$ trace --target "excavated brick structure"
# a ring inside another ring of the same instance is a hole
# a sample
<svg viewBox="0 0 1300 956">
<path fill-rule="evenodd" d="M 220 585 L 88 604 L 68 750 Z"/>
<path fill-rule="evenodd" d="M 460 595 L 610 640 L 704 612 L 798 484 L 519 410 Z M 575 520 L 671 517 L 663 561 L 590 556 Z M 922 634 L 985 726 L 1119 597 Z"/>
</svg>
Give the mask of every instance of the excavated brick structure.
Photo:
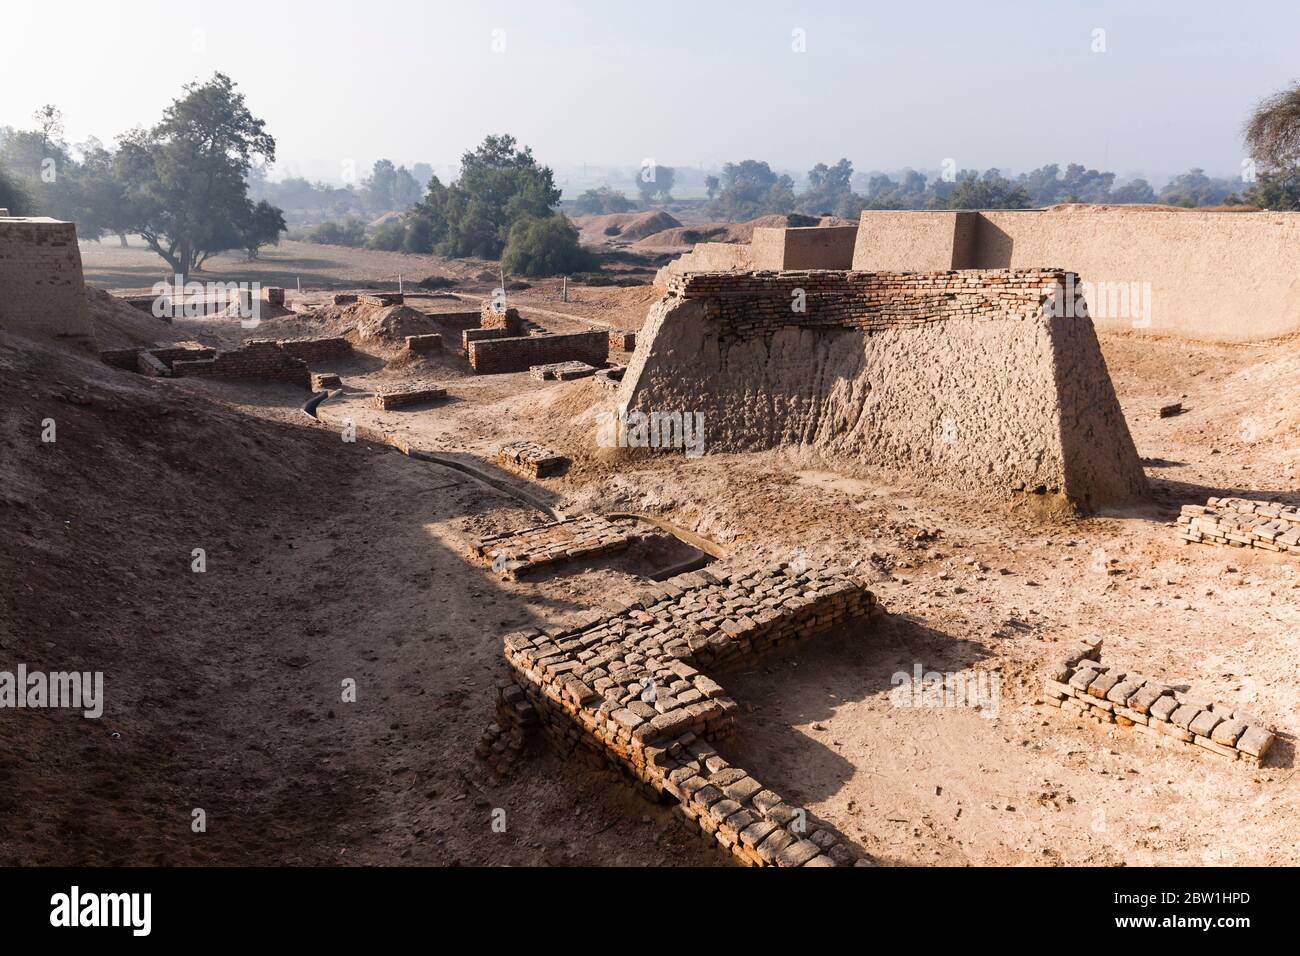
<svg viewBox="0 0 1300 956">
<path fill-rule="evenodd" d="M 702 414 L 706 451 L 732 452 L 778 448 L 809 459 L 881 468 L 959 491 L 1007 495 L 1021 491 L 1061 494 L 1080 508 L 1128 502 L 1147 493 L 1146 478 L 1112 386 L 1087 309 L 1070 274 L 1054 268 L 911 273 L 820 270 L 734 273 L 693 273 L 670 278 L 668 294 L 650 310 L 618 394 L 622 414 Z"/>
<path fill-rule="evenodd" d="M 51 219 L 0 216 L 0 330 L 72 338 L 94 343 L 94 332 L 89 312 L 75 224 Z"/>
<path fill-rule="evenodd" d="M 839 836 L 818 826 L 741 768 L 732 766 L 713 745 L 734 733 L 737 705 L 703 670 L 717 672 L 744 663 L 777 646 L 823 634 L 852 622 L 862 623 L 881 611 L 869 590 L 836 569 L 811 569 L 785 564 L 769 568 L 696 571 L 669 579 L 616 613 L 596 613 L 572 626 L 518 632 L 504 637 L 505 654 L 514 686 L 505 685 L 498 698 L 498 718 L 479 746 L 493 767 L 503 767 L 531 729 L 539 726 L 562 752 L 585 750 L 621 768 L 658 798 L 675 802 L 678 810 L 745 865 L 816 866 L 852 865 L 861 855 Z"/>
</svg>

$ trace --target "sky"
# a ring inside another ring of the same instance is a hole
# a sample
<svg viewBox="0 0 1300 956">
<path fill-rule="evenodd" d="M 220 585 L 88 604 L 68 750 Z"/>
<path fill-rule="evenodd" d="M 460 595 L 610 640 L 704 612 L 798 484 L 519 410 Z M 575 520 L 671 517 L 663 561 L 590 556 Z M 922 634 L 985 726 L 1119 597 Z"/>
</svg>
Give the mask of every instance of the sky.
<svg viewBox="0 0 1300 956">
<path fill-rule="evenodd" d="M 1076 162 L 1125 175 L 1176 173 L 1195 166 L 1223 176 L 1241 171 L 1241 127 L 1254 103 L 1300 76 L 1294 53 L 1300 29 L 1300 2 L 1259 0 L 1243 8 L 1199 0 L 1023 0 L 793 3 L 764 0 L 530 0 L 223 1 L 209 4 L 127 0 L 64 0 L 60 4 L 8 3 L 0 65 L 0 125 L 31 126 L 31 113 L 47 102 L 62 109 L 69 142 L 95 135 L 107 143 L 135 125 L 152 125 L 183 85 L 223 71 L 234 79 L 278 142 L 275 178 L 292 173 L 334 182 L 384 156 L 400 163 L 430 162 L 442 173 L 490 132 L 510 132 L 550 166 L 716 166 L 750 157 L 793 171 L 847 156 L 858 170 L 935 169 L 951 158 L 957 167 L 1021 172 L 1050 162 Z"/>
</svg>

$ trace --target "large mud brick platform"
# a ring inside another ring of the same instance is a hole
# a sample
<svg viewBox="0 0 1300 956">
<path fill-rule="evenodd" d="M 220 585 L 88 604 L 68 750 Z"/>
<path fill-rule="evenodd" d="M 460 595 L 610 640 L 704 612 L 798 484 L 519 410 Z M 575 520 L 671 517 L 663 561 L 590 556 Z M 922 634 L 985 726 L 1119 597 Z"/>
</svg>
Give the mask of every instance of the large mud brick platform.
<svg viewBox="0 0 1300 956">
<path fill-rule="evenodd" d="M 8 217 L 0 215 L 0 326 L 8 331 L 76 338 L 90 342 L 95 340 L 86 297 L 82 264 L 74 223 L 45 218 Z"/>
<path fill-rule="evenodd" d="M 733 734 L 738 706 L 704 670 L 719 671 L 750 661 L 767 650 L 851 624 L 861 627 L 880 610 L 872 593 L 837 569 L 798 569 L 788 566 L 690 572 L 654 586 L 620 611 L 593 614 L 573 626 L 520 632 L 504 637 L 504 650 L 514 687 L 506 685 L 498 698 L 498 719 L 480 745 L 480 752 L 494 765 L 518 750 L 531 730 L 540 727 L 563 753 L 583 749 L 621 768 L 659 799 L 674 801 L 678 810 L 745 865 L 814 866 L 852 865 L 861 858 L 857 850 L 723 757 L 713 746 Z"/>
<path fill-rule="evenodd" d="M 1070 654 L 1049 665 L 1045 678 L 1046 703 L 1106 723 L 1112 723 L 1148 734 L 1168 737 L 1200 748 L 1206 752 L 1258 767 L 1274 744 L 1275 734 L 1263 721 L 1238 708 L 1200 698 L 1121 667 L 1101 664 L 1100 645 L 1081 642 Z"/>
<path fill-rule="evenodd" d="M 831 271 L 691 273 L 670 278 L 667 295 L 649 311 L 618 394 L 620 412 L 701 414 L 708 453 L 781 449 L 805 459 L 878 468 L 964 492 L 1009 496 L 1026 491 L 1060 494 L 1083 510 L 1143 497 L 1148 486 L 1077 283 L 1063 270 L 1027 269 L 918 273 Z"/>
<path fill-rule="evenodd" d="M 1205 506 L 1184 505 L 1178 518 L 1179 536 L 1185 542 L 1237 547 L 1250 547 L 1276 552 L 1300 553 L 1300 508 L 1271 501 L 1210 497 Z"/>
<path fill-rule="evenodd" d="M 597 515 L 585 515 L 544 524 L 517 531 L 480 539 L 470 548 L 470 556 L 480 563 L 491 567 L 504 576 L 516 577 L 544 567 L 596 556 L 620 552 L 646 533 L 640 530 L 635 519 L 612 519 Z"/>
</svg>

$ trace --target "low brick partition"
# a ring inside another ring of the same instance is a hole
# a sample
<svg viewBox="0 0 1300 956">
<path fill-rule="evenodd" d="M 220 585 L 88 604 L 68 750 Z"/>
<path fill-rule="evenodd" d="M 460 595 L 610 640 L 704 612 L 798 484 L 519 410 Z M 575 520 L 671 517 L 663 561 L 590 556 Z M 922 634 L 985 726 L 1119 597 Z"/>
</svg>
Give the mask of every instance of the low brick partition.
<svg viewBox="0 0 1300 956">
<path fill-rule="evenodd" d="M 502 311 L 496 311 L 491 300 L 485 300 L 480 306 L 480 320 L 479 324 L 481 328 L 496 328 L 505 329 L 508 336 L 520 336 L 522 329 L 522 321 L 519 311 L 513 307 L 508 307 Z"/>
<path fill-rule="evenodd" d="M 308 338 L 281 340 L 277 343 L 286 354 L 310 363 L 347 359 L 353 355 L 353 344 L 345 337 L 328 337 L 326 338 Z"/>
<path fill-rule="evenodd" d="M 406 336 L 405 341 L 406 351 L 416 354 L 428 354 L 442 351 L 443 347 L 441 334 L 434 333 Z"/>
<path fill-rule="evenodd" d="M 557 474 L 569 463 L 569 459 L 540 444 L 529 441 L 517 441 L 505 445 L 498 451 L 497 462 L 503 468 L 531 479 L 547 477 Z"/>
<path fill-rule="evenodd" d="M 1225 758 L 1259 766 L 1276 740 L 1273 731 L 1263 722 L 1244 711 L 1186 693 L 1122 667 L 1101 664 L 1100 644 L 1080 642 L 1073 651 L 1048 666 L 1045 676 L 1046 703 L 1077 714 L 1154 735 L 1167 736 Z"/>
<path fill-rule="evenodd" d="M 595 612 L 572 626 L 517 632 L 504 637 L 504 650 L 512 681 L 523 695 L 507 687 L 498 698 L 498 721 L 485 736 L 482 748 L 497 759 L 510 751 L 509 737 L 540 727 L 562 753 L 585 750 L 621 769 L 656 798 L 676 802 L 676 809 L 745 866 L 826 866 L 866 864 L 859 850 L 816 823 L 740 767 L 732 766 L 714 746 L 734 734 L 738 705 L 702 669 L 721 669 L 747 663 L 770 649 L 827 633 L 850 622 L 865 621 L 880 610 L 873 594 L 837 569 L 796 569 L 786 564 L 774 567 L 695 571 L 655 584 L 627 606 L 611 613 Z"/>
<path fill-rule="evenodd" d="M 508 334 L 504 328 L 480 328 L 476 327 L 462 330 L 462 349 L 468 353 L 470 343 L 485 340 L 506 338 Z"/>
<path fill-rule="evenodd" d="M 504 577 L 516 578 L 541 568 L 625 550 L 634 541 L 649 533 L 641 530 L 634 519 L 611 519 L 598 515 L 583 515 L 479 539 L 470 548 L 470 557 Z"/>
<path fill-rule="evenodd" d="M 157 357 L 147 350 L 140 350 L 136 355 L 137 362 L 136 371 L 143 375 L 154 377 L 166 377 L 171 375 L 171 368 Z"/>
<path fill-rule="evenodd" d="M 596 371 L 593 377 L 602 387 L 612 391 L 618 389 L 626 372 L 626 366 L 614 366 L 616 367 L 600 369 Z"/>
<path fill-rule="evenodd" d="M 144 350 L 171 370 L 177 361 L 201 360 L 215 358 L 217 352 L 215 348 L 203 346 L 198 343 L 179 343 L 174 345 Z"/>
<path fill-rule="evenodd" d="M 583 362 L 572 361 L 560 363 L 532 366 L 529 370 L 531 377 L 541 380 L 550 380 L 567 381 L 594 375 L 598 371 L 596 367 Z"/>
<path fill-rule="evenodd" d="M 340 388 L 342 383 L 339 375 L 332 373 L 312 373 L 311 378 L 311 387 L 313 391 L 320 391 L 332 388 Z"/>
<path fill-rule="evenodd" d="M 332 303 L 335 305 L 349 305 L 356 304 L 358 300 L 357 294 L 351 293 L 335 293 L 332 297 Z"/>
<path fill-rule="evenodd" d="M 268 287 L 262 287 L 262 298 L 269 306 L 276 307 L 284 307 L 285 301 L 285 290 L 281 287 Z"/>
<path fill-rule="evenodd" d="M 386 307 L 405 304 L 405 297 L 403 293 L 383 292 L 368 292 L 358 294 L 356 301 L 362 304 L 381 307 Z"/>
<path fill-rule="evenodd" d="M 225 379 L 250 379 L 287 382 L 309 390 L 311 383 L 307 362 L 283 350 L 277 342 L 269 340 L 250 340 L 237 350 L 217 352 L 213 358 L 193 360 L 176 360 L 172 366 L 173 373 L 178 376 L 209 377 Z"/>
<path fill-rule="evenodd" d="M 609 347 L 610 351 L 631 352 L 635 350 L 636 336 L 635 332 L 619 330 L 609 330 Z"/>
<path fill-rule="evenodd" d="M 527 371 L 531 366 L 573 361 L 583 362 L 595 366 L 603 366 L 608 358 L 608 334 L 604 329 L 576 333 L 549 334 L 468 341 L 466 347 L 470 365 L 478 374 L 494 374 Z"/>
<path fill-rule="evenodd" d="M 450 312 L 421 310 L 427 317 L 435 321 L 446 331 L 452 332 L 463 331 L 467 329 L 479 327 L 480 315 L 479 311 L 448 311 Z"/>
<path fill-rule="evenodd" d="M 1276 552 L 1300 553 L 1300 508 L 1278 502 L 1226 497 L 1210 497 L 1205 506 L 1184 505 L 1178 518 L 1179 536 L 1186 543 L 1200 543 L 1236 547 L 1250 547 Z"/>
<path fill-rule="evenodd" d="M 408 384 L 382 386 L 377 389 L 372 400 L 373 406 L 387 410 L 425 403 L 446 397 L 446 389 L 440 386 L 424 383 L 406 383 Z"/>
</svg>

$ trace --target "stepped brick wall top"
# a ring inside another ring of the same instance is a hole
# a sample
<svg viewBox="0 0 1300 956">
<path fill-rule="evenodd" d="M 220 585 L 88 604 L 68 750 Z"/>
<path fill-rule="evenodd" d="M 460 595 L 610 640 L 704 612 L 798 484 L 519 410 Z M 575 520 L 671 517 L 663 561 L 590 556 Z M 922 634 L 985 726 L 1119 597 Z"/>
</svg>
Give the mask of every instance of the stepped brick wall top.
<svg viewBox="0 0 1300 956">
<path fill-rule="evenodd" d="M 310 389 L 310 373 L 307 363 L 283 350 L 277 342 L 269 340 L 251 340 L 236 350 L 218 352 L 214 358 L 188 361 L 176 360 L 172 366 L 174 374 L 184 376 L 206 376 L 229 379 L 254 379 L 286 382 Z"/>
<path fill-rule="evenodd" d="M 544 729 L 563 750 L 581 746 L 618 765 L 656 793 L 676 799 L 678 808 L 741 862 L 750 865 L 819 866 L 849 865 L 859 861 L 859 852 L 738 767 L 732 766 L 712 745 L 734 732 L 737 704 L 701 669 L 734 666 L 783 643 L 822 634 L 848 622 L 869 617 L 879 608 L 872 594 L 837 570 L 781 567 L 690 572 L 649 588 L 645 594 L 616 613 L 596 613 L 574 626 L 514 633 L 504 639 L 506 658 L 519 691 L 503 721 L 536 713 Z"/>
<path fill-rule="evenodd" d="M 1065 282 L 1067 273 L 1059 270 L 974 270 L 959 272 L 913 273 L 811 270 L 802 271 L 726 273 L 690 273 L 670 278 L 668 292 L 683 299 L 706 300 L 709 316 L 722 323 L 722 334 L 743 339 L 770 335 L 785 327 L 821 327 L 865 330 L 910 325 L 923 325 L 961 318 L 997 319 L 1037 316 Z"/>
</svg>

